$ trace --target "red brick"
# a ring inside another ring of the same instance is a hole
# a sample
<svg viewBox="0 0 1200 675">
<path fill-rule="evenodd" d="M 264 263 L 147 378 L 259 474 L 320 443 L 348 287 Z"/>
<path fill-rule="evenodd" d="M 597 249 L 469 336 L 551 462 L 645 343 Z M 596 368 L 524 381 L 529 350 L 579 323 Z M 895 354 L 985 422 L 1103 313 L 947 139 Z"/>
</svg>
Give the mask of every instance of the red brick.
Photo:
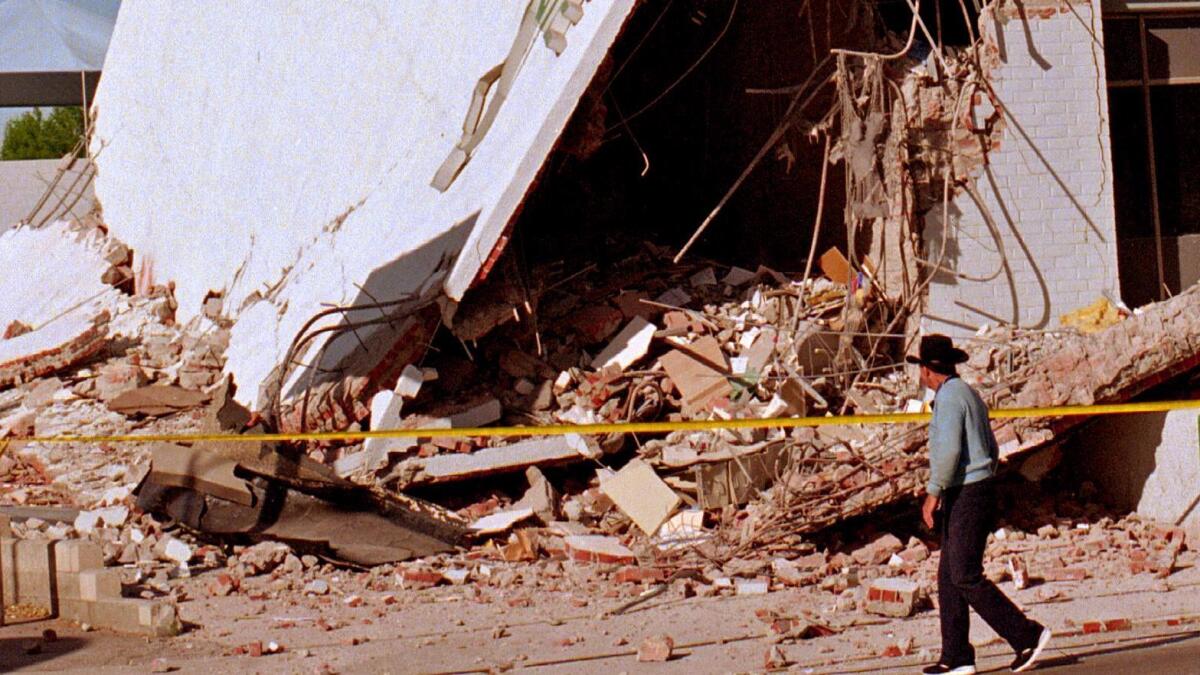
<svg viewBox="0 0 1200 675">
<path fill-rule="evenodd" d="M 664 569 L 633 567 L 624 567 L 614 575 L 613 580 L 617 583 L 629 583 L 660 582 L 664 581 L 669 575 L 668 571 Z"/>
<path fill-rule="evenodd" d="M 420 589 L 433 587 L 439 584 L 443 581 L 443 575 L 436 571 L 421 569 L 406 569 L 401 572 L 401 581 L 404 588 Z"/>
<path fill-rule="evenodd" d="M 1104 629 L 1104 625 L 1098 621 L 1087 621 L 1082 626 L 1082 630 L 1084 634 L 1089 634 L 1102 632 Z"/>
<path fill-rule="evenodd" d="M 1124 631 L 1132 629 L 1132 624 L 1130 620 L 1126 618 L 1114 619 L 1106 621 L 1103 628 L 1108 632 L 1117 631 Z"/>
</svg>

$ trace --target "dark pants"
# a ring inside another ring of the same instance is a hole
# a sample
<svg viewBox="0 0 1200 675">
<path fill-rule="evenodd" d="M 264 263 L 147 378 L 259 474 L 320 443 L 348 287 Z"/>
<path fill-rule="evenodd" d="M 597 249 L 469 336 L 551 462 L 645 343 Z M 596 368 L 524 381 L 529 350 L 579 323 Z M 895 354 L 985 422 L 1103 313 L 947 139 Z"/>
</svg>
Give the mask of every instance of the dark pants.
<svg viewBox="0 0 1200 675">
<path fill-rule="evenodd" d="M 969 640 L 969 608 L 973 608 L 983 620 L 1017 651 L 1036 645 L 1043 626 L 1026 617 L 983 573 L 982 561 L 988 535 L 995 523 L 996 498 L 994 482 L 990 479 L 945 491 L 942 496 L 941 513 L 941 555 L 938 573 L 938 592 L 942 641 L 941 662 L 953 666 L 975 664 L 974 650 Z"/>
</svg>

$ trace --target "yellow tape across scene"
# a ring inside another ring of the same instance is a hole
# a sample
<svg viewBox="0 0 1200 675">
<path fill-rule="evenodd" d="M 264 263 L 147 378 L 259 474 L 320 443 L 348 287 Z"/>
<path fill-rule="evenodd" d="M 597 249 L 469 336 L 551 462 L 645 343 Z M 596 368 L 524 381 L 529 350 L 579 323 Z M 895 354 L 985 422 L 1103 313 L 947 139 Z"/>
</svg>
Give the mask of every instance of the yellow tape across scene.
<svg viewBox="0 0 1200 675">
<path fill-rule="evenodd" d="M 932 416 L 928 413 L 892 413 L 833 416 L 628 423 L 578 424 L 563 425 L 420 429 L 391 429 L 364 431 L 260 434 L 255 435 L 187 433 L 176 434 L 116 435 L 61 435 L 8 440 L 17 443 L 83 443 L 182 442 L 219 441 L 232 442 L 325 441 L 350 441 L 371 438 L 546 436 L 573 434 L 588 435 L 619 433 L 667 433 L 677 431 L 698 431 L 728 429 L 785 428 L 843 425 L 901 424 L 926 422 Z M 1010 408 L 990 410 L 990 418 L 1034 418 L 1163 412 L 1177 410 L 1200 409 L 1200 400 L 1166 401 L 1084 405 L 1041 408 Z"/>
</svg>

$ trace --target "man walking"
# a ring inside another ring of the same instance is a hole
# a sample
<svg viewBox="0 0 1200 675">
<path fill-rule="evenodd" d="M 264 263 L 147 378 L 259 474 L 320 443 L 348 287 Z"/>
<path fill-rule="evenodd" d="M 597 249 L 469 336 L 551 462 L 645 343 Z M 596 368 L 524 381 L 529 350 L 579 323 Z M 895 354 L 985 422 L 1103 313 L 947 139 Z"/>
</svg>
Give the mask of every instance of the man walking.
<svg viewBox="0 0 1200 675">
<path fill-rule="evenodd" d="M 983 574 L 982 560 L 989 534 L 996 522 L 996 496 L 993 476 L 998 462 L 998 446 L 989 423 L 987 407 L 978 394 L 957 376 L 956 365 L 967 361 L 967 354 L 954 346 L 949 336 L 931 335 L 921 338 L 918 356 L 906 356 L 906 361 L 920 365 L 920 383 L 935 392 L 932 421 L 929 428 L 930 476 L 921 515 L 927 527 L 935 529 L 935 511 L 940 517 L 941 556 L 938 573 L 938 592 L 942 645 L 940 661 L 923 669 L 923 673 L 975 674 L 975 651 L 969 640 L 969 608 L 973 608 L 1017 653 L 1010 669 L 1018 673 L 1034 666 L 1052 635 L 1049 629 L 1028 618 Z"/>
</svg>

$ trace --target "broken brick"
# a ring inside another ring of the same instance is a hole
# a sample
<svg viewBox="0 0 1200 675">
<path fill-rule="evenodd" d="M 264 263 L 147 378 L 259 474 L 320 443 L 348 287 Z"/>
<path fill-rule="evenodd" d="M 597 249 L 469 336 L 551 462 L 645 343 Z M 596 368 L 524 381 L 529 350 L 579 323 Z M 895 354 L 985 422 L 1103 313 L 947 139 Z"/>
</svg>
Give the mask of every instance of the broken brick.
<svg viewBox="0 0 1200 675">
<path fill-rule="evenodd" d="M 659 635 L 646 638 L 639 646 L 637 653 L 637 661 L 642 662 L 666 662 L 671 658 L 674 647 L 674 642 L 672 638 L 666 635 Z"/>
<path fill-rule="evenodd" d="M 865 609 L 869 612 L 882 615 L 902 618 L 911 616 L 917 608 L 920 597 L 920 587 L 916 582 L 902 578 L 883 578 L 872 580 L 867 587 L 866 602 Z"/>
</svg>

